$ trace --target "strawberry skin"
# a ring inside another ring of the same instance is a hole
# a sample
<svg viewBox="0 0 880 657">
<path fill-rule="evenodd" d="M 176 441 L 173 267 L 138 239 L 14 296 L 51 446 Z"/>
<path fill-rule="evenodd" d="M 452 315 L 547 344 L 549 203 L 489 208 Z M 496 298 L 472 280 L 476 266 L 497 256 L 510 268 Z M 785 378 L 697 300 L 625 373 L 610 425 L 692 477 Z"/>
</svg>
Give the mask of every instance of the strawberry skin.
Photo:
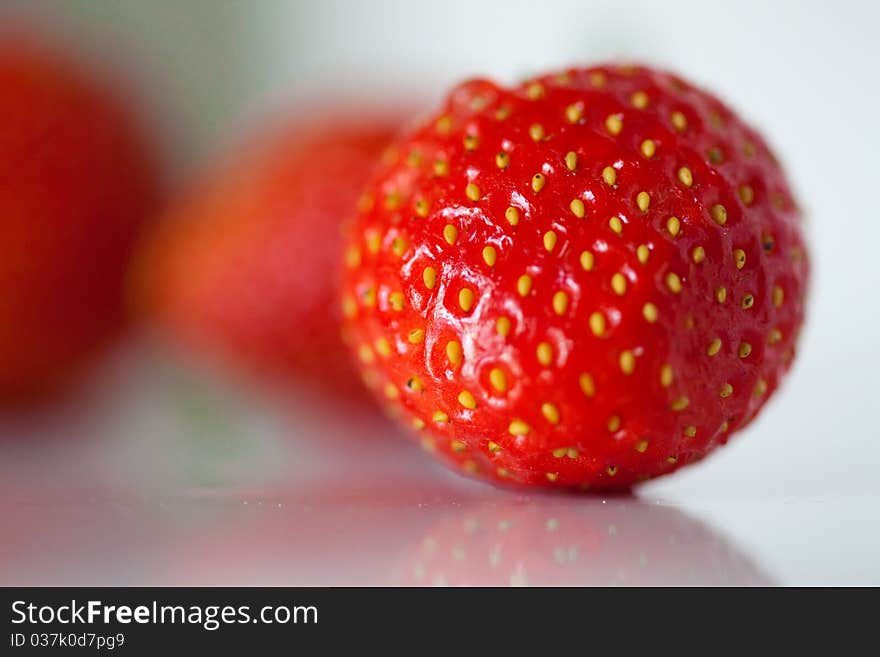
<svg viewBox="0 0 880 657">
<path fill-rule="evenodd" d="M 353 123 L 334 119 L 298 120 L 269 127 L 207 172 L 174 202 L 142 245 L 132 276 L 133 305 L 187 350 L 251 374 L 283 382 L 307 375 L 314 381 L 332 382 L 337 392 L 341 382 L 352 381 L 351 364 L 339 339 L 339 317 L 335 303 L 342 220 L 352 217 L 352 208 L 382 149 L 391 142 L 398 125 L 394 117 L 378 112 Z"/>
<path fill-rule="evenodd" d="M 509 90 L 479 79 L 456 87 L 438 113 L 398 144 L 398 161 L 385 167 L 364 198 L 345 253 L 342 306 L 347 319 L 346 332 L 369 384 L 387 403 L 391 412 L 419 433 L 422 445 L 465 472 L 503 482 L 542 486 L 617 489 L 673 471 L 706 455 L 755 417 L 789 367 L 803 318 L 808 269 L 798 210 L 780 167 L 762 138 L 718 100 L 672 75 L 643 67 L 604 66 L 543 76 Z"/>
<path fill-rule="evenodd" d="M 123 274 L 140 226 L 156 207 L 157 179 L 153 161 L 132 116 L 118 97 L 82 68 L 70 62 L 68 54 L 48 50 L 37 37 L 19 36 L 0 38 L 0 402 L 29 401 L 53 392 L 71 380 L 124 325 Z"/>
</svg>

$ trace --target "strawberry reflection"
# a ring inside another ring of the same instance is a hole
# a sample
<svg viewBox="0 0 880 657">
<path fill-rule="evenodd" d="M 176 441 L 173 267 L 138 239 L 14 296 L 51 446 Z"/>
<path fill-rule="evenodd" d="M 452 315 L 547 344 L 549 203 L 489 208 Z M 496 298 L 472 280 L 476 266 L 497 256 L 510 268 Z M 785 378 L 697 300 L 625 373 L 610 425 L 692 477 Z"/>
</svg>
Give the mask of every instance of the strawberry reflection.
<svg viewBox="0 0 880 657">
<path fill-rule="evenodd" d="M 764 573 L 725 538 L 701 522 L 672 507 L 642 501 L 634 498 L 576 499 L 541 498 L 536 501 L 482 504 L 442 518 L 413 548 L 411 554 L 397 574 L 397 582 L 405 585 L 524 586 L 705 585 L 765 585 L 771 583 Z"/>
</svg>

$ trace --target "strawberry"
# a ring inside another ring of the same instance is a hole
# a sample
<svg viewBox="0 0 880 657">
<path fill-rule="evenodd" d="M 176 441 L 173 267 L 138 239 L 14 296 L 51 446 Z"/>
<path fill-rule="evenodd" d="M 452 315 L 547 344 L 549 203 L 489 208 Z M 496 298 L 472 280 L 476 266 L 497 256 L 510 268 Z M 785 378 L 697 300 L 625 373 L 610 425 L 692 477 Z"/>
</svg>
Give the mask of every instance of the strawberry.
<svg viewBox="0 0 880 657">
<path fill-rule="evenodd" d="M 398 122 L 380 113 L 353 122 L 340 121 L 328 116 L 320 120 L 297 120 L 268 128 L 259 137 L 232 151 L 222 163 L 207 172 L 170 207 L 142 247 L 133 276 L 134 303 L 180 345 L 190 351 L 277 381 L 287 381 L 305 373 L 318 381 L 351 382 L 351 365 L 339 340 L 339 320 L 335 304 L 341 221 L 351 214 L 360 189 L 383 148 L 391 141 Z"/>
<path fill-rule="evenodd" d="M 0 402 L 15 402 L 42 396 L 68 383 L 124 325 L 123 275 L 139 227 L 156 206 L 157 186 L 154 164 L 133 117 L 117 94 L 63 52 L 48 49 L 32 36 L 8 36 L 0 40 Z"/>
<path fill-rule="evenodd" d="M 346 245 L 342 303 L 348 335 L 369 384 L 399 418 L 419 433 L 423 446 L 464 471 L 504 483 L 617 490 L 699 460 L 749 422 L 765 403 L 790 365 L 803 316 L 808 269 L 798 210 L 779 165 L 763 139 L 714 97 L 675 76 L 643 67 L 602 66 L 542 76 L 509 89 L 479 79 L 457 86 L 438 113 L 398 144 L 399 160 L 385 167 L 371 185 Z"/>
</svg>

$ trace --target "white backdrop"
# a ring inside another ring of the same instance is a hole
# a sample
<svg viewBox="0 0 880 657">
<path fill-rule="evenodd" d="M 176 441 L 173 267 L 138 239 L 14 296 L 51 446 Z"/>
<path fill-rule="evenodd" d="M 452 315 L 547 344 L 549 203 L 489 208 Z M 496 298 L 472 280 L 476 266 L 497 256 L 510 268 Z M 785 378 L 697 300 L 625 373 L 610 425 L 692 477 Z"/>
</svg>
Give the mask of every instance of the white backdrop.
<svg viewBox="0 0 880 657">
<path fill-rule="evenodd" d="M 809 218 L 814 276 L 809 321 L 795 367 L 784 387 L 754 426 L 704 464 L 644 489 L 650 494 L 686 501 L 692 507 L 715 500 L 711 513 L 725 515 L 724 525 L 768 537 L 761 547 L 781 569 L 811 542 L 833 541 L 841 564 L 853 559 L 862 570 L 841 570 L 857 580 L 858 573 L 880 576 L 872 550 L 879 542 L 876 503 L 880 501 L 880 431 L 878 427 L 880 360 L 878 293 L 880 286 L 880 202 L 880 87 L 878 83 L 880 3 L 863 0 L 769 2 L 765 0 L 715 2 L 599 0 L 513 1 L 444 0 L 440 2 L 344 0 L 235 2 L 203 1 L 78 0 L 42 3 L 37 11 L 50 14 L 90 47 L 111 42 L 122 51 L 120 62 L 149 82 L 158 113 L 167 127 L 181 169 L 188 169 L 227 140 L 264 108 L 322 93 L 358 91 L 380 99 L 411 95 L 429 106 L 456 80 L 477 75 L 508 81 L 547 68 L 613 58 L 633 59 L 668 67 L 717 92 L 764 132 L 783 160 Z M 809 525 L 811 517 L 834 508 L 823 523 Z M 760 509 L 770 500 L 784 505 L 768 515 Z M 856 528 L 858 541 L 840 540 Z M 23 2 L 6 4 L 27 12 Z"/>
</svg>

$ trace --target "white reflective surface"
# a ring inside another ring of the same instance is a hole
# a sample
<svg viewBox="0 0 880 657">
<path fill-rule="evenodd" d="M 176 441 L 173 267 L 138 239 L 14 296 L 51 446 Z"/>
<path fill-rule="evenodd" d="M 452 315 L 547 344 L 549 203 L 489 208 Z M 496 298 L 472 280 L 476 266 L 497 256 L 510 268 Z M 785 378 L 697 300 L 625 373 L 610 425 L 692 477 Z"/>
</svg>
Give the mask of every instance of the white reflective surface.
<svg viewBox="0 0 880 657">
<path fill-rule="evenodd" d="M 49 413 L 0 421 L 0 584 L 358 585 L 383 584 L 495 585 L 776 584 L 880 584 L 878 495 L 792 489 L 783 494 L 742 488 L 730 476 L 708 483 L 687 473 L 644 487 L 631 497 L 593 497 L 503 490 L 465 479 L 438 466 L 385 421 L 362 409 L 329 409 L 315 399 L 288 393 L 270 401 L 131 351 L 98 377 L 86 394 Z"/>
</svg>

